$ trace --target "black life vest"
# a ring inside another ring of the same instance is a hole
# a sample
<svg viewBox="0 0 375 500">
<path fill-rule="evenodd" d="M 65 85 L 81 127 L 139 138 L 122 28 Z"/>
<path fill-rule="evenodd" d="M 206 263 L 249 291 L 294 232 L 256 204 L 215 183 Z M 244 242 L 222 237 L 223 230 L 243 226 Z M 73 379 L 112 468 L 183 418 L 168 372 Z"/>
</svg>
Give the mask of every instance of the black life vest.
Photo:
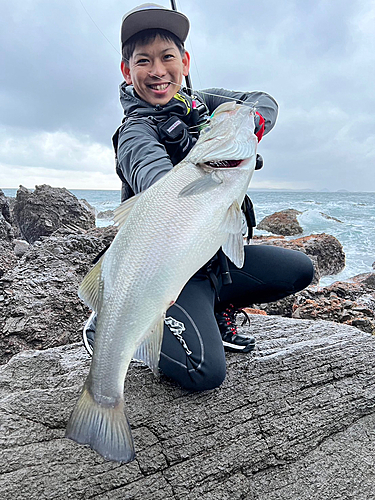
<svg viewBox="0 0 375 500">
<path fill-rule="evenodd" d="M 137 109 L 136 116 L 145 117 L 150 118 L 156 125 L 158 130 L 160 141 L 164 146 L 174 166 L 185 158 L 196 142 L 199 136 L 199 126 L 209 118 L 209 111 L 206 105 L 196 97 L 191 97 L 184 93 L 177 93 L 167 106 L 157 106 L 154 108 L 141 108 Z M 116 159 L 116 171 L 122 181 L 122 187 L 121 200 L 123 201 L 135 195 L 134 191 L 124 177 L 121 170 L 118 166 L 117 151 L 120 126 L 112 138 Z M 249 242 L 253 235 L 253 229 L 256 225 L 255 214 L 253 204 L 248 195 L 246 194 L 241 208 L 245 216 L 248 230 L 246 235 Z M 256 169 L 261 168 L 257 157 L 257 164 Z M 123 120 L 122 124 L 126 123 L 127 115 Z"/>
</svg>

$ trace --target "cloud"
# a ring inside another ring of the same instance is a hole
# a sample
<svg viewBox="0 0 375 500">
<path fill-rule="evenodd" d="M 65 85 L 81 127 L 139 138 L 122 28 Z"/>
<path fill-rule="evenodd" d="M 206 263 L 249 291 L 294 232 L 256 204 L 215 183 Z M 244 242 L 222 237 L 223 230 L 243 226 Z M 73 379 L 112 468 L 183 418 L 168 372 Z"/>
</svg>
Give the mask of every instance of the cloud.
<svg viewBox="0 0 375 500">
<path fill-rule="evenodd" d="M 177 7 L 191 19 L 191 31 L 187 45 L 193 57 L 191 73 L 194 87 L 199 88 L 215 86 L 238 90 L 264 90 L 274 96 L 280 105 L 280 117 L 275 129 L 261 142 L 260 151 L 265 156 L 265 167 L 253 180 L 268 186 L 304 186 L 314 188 L 375 190 L 374 164 L 375 100 L 373 85 L 375 78 L 375 5 L 373 0 L 320 0 L 305 2 L 293 0 L 261 2 L 210 0 L 180 0 Z M 7 180 L 19 184 L 25 179 L 45 177 L 45 182 L 53 181 L 84 182 L 118 186 L 118 180 L 114 177 L 111 137 L 123 118 L 118 99 L 118 86 L 122 79 L 119 69 L 120 56 L 117 51 L 121 16 L 138 2 L 97 1 L 77 0 L 71 2 L 40 0 L 16 0 L 3 3 L 0 19 L 0 44 L 8 49 L 2 51 L 2 77 L 0 85 L 0 141 L 1 185 Z M 159 0 L 168 8 L 170 2 Z"/>
<path fill-rule="evenodd" d="M 21 130 L 12 130 L 9 134 L 3 129 L 0 133 L 0 155 L 1 179 L 2 187 L 15 187 L 14 180 L 21 179 L 21 183 L 27 187 L 45 183 L 48 177 L 48 183 L 71 188 L 111 189 L 115 186 L 120 187 L 120 183 L 114 171 L 114 157 L 113 152 L 110 148 L 99 143 L 90 141 L 89 137 L 78 137 L 63 131 L 53 132 L 39 132 L 27 135 Z"/>
</svg>

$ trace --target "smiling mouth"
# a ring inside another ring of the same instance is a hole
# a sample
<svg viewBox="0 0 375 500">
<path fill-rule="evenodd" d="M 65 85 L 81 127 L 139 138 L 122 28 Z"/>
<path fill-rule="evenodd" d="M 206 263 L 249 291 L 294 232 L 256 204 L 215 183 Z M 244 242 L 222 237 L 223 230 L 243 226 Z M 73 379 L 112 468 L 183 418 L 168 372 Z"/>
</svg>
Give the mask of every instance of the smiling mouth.
<svg viewBox="0 0 375 500">
<path fill-rule="evenodd" d="M 147 86 L 153 90 L 160 91 L 166 90 L 169 87 L 170 83 L 166 83 L 162 84 L 152 84 Z"/>
</svg>

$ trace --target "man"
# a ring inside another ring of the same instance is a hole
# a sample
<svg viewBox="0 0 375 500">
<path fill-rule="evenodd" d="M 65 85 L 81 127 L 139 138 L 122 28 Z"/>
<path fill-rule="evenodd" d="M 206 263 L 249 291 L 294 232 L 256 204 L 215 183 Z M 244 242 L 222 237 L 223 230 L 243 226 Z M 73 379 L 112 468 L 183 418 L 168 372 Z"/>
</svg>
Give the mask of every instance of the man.
<svg viewBox="0 0 375 500">
<path fill-rule="evenodd" d="M 121 70 L 125 81 L 120 87 L 120 98 L 125 116 L 113 139 L 116 156 L 116 170 L 122 182 L 122 201 L 148 188 L 184 158 L 196 142 L 200 127 L 220 104 L 229 100 L 251 105 L 256 104 L 257 113 L 255 133 L 259 140 L 272 129 L 276 121 L 278 108 L 276 101 L 264 92 L 235 92 L 222 89 L 212 89 L 196 92 L 191 96 L 181 88 L 182 80 L 189 72 L 190 57 L 183 45 L 189 30 L 189 20 L 181 13 L 153 4 L 144 4 L 134 9 L 123 17 L 121 32 L 122 54 Z M 224 349 L 245 353 L 254 349 L 255 339 L 238 333 L 235 320 L 240 309 L 255 302 L 270 302 L 300 290 L 311 282 L 313 273 L 311 261 L 302 253 L 275 247 L 246 245 L 245 250 L 245 264 L 240 270 L 226 260 L 220 252 L 187 283 L 175 304 L 167 311 L 159 366 L 163 373 L 188 390 L 206 390 L 219 386 L 225 378 L 226 368 Z M 93 350 L 96 318 L 94 312 L 84 329 L 84 342 L 89 352 Z M 251 201 L 247 206 L 247 224 L 254 226 Z M 229 269 L 230 277 L 226 285 Z"/>
</svg>

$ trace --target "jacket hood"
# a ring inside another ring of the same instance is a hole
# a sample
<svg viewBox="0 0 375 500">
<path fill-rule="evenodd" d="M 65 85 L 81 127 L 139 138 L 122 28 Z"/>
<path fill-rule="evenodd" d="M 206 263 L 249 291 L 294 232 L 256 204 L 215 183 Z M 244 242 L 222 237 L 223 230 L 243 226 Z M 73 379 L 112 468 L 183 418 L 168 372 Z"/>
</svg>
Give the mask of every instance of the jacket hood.
<svg viewBox="0 0 375 500">
<path fill-rule="evenodd" d="M 150 104 L 137 97 L 135 93 L 133 85 L 128 85 L 124 81 L 120 86 L 119 91 L 120 89 L 120 102 L 124 110 L 126 116 L 134 114 L 139 109 L 145 109 L 149 110 L 154 107 Z"/>
</svg>

